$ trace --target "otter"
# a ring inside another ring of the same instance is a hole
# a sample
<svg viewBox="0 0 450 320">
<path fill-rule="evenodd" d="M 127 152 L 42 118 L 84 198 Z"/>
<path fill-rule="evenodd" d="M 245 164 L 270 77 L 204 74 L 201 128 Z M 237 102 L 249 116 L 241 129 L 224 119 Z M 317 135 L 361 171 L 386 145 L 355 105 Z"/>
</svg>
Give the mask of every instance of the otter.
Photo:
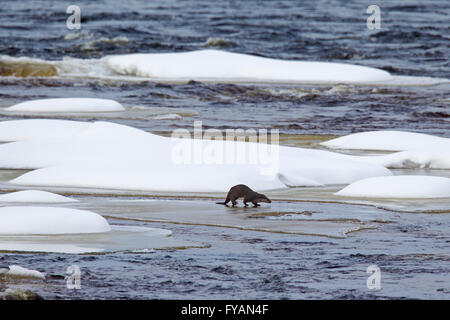
<svg viewBox="0 0 450 320">
<path fill-rule="evenodd" d="M 254 207 L 259 206 L 258 202 L 272 203 L 270 199 L 269 199 L 263 194 L 258 193 L 254 191 L 247 186 L 242 184 L 234 186 L 230 189 L 224 202 L 216 202 L 219 204 L 227 205 L 231 200 L 233 208 L 236 204 L 236 200 L 243 197 L 243 202 L 245 207 L 247 207 L 247 202 L 253 203 Z"/>
</svg>

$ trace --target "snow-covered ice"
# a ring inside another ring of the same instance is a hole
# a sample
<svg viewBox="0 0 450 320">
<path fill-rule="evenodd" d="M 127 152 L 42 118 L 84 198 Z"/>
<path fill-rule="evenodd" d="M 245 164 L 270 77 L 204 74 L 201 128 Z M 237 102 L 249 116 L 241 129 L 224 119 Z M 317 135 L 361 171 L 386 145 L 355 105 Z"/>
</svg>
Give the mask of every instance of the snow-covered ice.
<svg viewBox="0 0 450 320">
<path fill-rule="evenodd" d="M 10 265 L 8 268 L 0 269 L 0 274 L 3 274 L 7 276 L 26 278 L 35 278 L 45 280 L 45 274 L 40 272 L 39 271 L 25 268 L 18 265 Z"/>
<path fill-rule="evenodd" d="M 17 203 L 21 202 L 30 203 L 58 203 L 77 202 L 78 200 L 66 197 L 56 194 L 49 192 L 37 190 L 26 190 L 10 193 L 0 195 L 0 202 L 13 202 Z"/>
<path fill-rule="evenodd" d="M 96 59 L 86 59 L 67 57 L 61 60 L 45 60 L 28 57 L 19 57 L 1 56 L 0 60 L 9 64 L 26 63 L 55 67 L 58 74 L 54 77 L 63 79 L 86 78 L 137 82 L 146 81 L 171 82 L 186 82 L 190 80 L 197 80 L 205 82 L 236 83 L 240 82 L 275 83 L 322 83 L 333 84 L 348 83 L 371 86 L 420 86 L 428 86 L 450 83 L 450 79 L 440 78 L 394 75 L 382 70 L 363 66 L 341 63 L 283 60 L 217 50 L 209 49 L 182 53 L 140 53 L 121 55 L 109 55 Z"/>
<path fill-rule="evenodd" d="M 267 58 L 250 55 L 209 49 L 180 53 L 166 53 L 132 54 L 112 56 L 107 60 L 108 66 L 120 74 L 163 79 L 180 80 L 205 80 L 258 81 L 283 82 L 353 82 L 382 81 L 391 80 L 392 76 L 388 72 L 378 69 L 362 66 L 348 64 L 324 62 L 294 61 Z"/>
<path fill-rule="evenodd" d="M 108 122 L 87 123 L 85 127 L 68 121 L 68 132 L 64 132 L 62 119 L 57 124 L 61 133 L 53 137 L 38 134 L 38 138 L 32 139 L 34 120 L 22 120 L 17 126 L 23 127 L 25 121 L 29 121 L 29 137 L 22 141 L 0 145 L 0 167 L 18 169 L 39 169 L 22 175 L 10 182 L 20 185 L 39 186 L 91 187 L 96 188 L 150 191 L 226 191 L 235 184 L 244 183 L 258 190 L 275 189 L 302 186 L 316 186 L 338 184 L 348 184 L 365 178 L 392 175 L 388 168 L 397 168 L 426 167 L 436 169 L 450 169 L 450 149 L 443 147 L 448 139 L 425 135 L 424 141 L 415 145 L 424 147 L 385 155 L 367 156 L 347 155 L 330 151 L 267 145 L 234 141 L 180 139 L 162 137 L 135 128 Z M 372 141 L 381 140 L 380 147 L 385 139 L 390 140 L 392 144 L 386 148 L 403 149 L 407 147 L 406 142 L 421 134 L 410 133 L 410 138 L 395 134 L 398 138 L 394 139 L 392 135 L 388 138 L 377 132 Z M 191 153 L 187 163 L 181 163 L 175 161 L 176 150 L 182 150 L 185 146 Z M 244 163 L 237 163 L 236 158 L 230 163 L 225 162 L 229 150 L 236 153 L 240 150 L 245 156 Z M 266 151 L 267 161 L 250 163 L 251 155 L 260 158 L 261 151 Z M 221 156 L 222 162 L 207 158 L 208 153 Z M 196 147 L 200 152 L 200 163 L 195 163 Z M 42 133 L 41 123 L 37 123 L 37 131 Z M 14 126 L 10 125 L 7 134 L 14 131 Z M 400 141 L 405 144 L 400 148 Z"/>
<path fill-rule="evenodd" d="M 376 150 L 385 151 L 402 151 L 427 148 L 428 149 L 432 149 L 445 148 L 450 149 L 450 139 L 426 134 L 410 132 L 382 130 L 383 131 L 372 131 L 356 133 L 348 135 L 320 143 L 328 148 L 341 149 Z"/>
<path fill-rule="evenodd" d="M 123 106 L 116 101 L 110 99 L 88 98 L 55 98 L 53 99 L 43 99 L 27 101 L 14 105 L 5 109 L 6 111 L 19 112 L 45 112 L 49 113 L 54 112 L 58 113 L 69 112 L 104 112 L 121 111 L 125 110 Z"/>
<path fill-rule="evenodd" d="M 89 127 L 90 123 L 86 122 L 66 120 L 42 119 L 29 119 L 23 120 L 0 121 L 0 142 L 8 142 L 25 140 L 30 139 L 45 139 L 57 137 L 70 136 L 85 130 Z"/>
<path fill-rule="evenodd" d="M 342 149 L 392 151 L 401 151 L 392 154 L 372 156 L 363 156 L 355 157 L 355 160 L 376 165 L 380 165 L 389 168 L 420 168 L 443 169 L 450 169 L 450 139 L 431 135 L 411 132 L 393 131 L 371 131 L 352 134 L 320 143 L 329 148 Z"/>
<path fill-rule="evenodd" d="M 431 176 L 420 176 L 407 175 L 403 176 L 376 177 L 364 179 L 353 183 L 334 194 L 340 196 L 353 197 L 376 198 L 397 198 L 401 199 L 424 198 L 450 198 L 450 178 Z"/>
<path fill-rule="evenodd" d="M 388 168 L 418 168 L 441 169 L 450 169 L 450 148 L 425 148 L 423 149 L 419 149 L 399 152 L 387 155 L 364 157 L 360 157 L 360 161 L 377 165 L 381 165 Z"/>
<path fill-rule="evenodd" d="M 107 221 L 101 216 L 90 211 L 66 208 L 48 207 L 19 206 L 15 207 L 0 207 L 0 235 L 15 235 L 22 234 L 26 235 L 39 234 L 61 234 L 98 233 L 111 231 L 111 229 Z"/>
<path fill-rule="evenodd" d="M 70 136 L 57 137 L 50 139 L 33 139 L 0 145 L 0 167 L 6 168 L 39 169 L 20 176 L 10 182 L 22 185 L 89 187 L 136 190 L 193 191 L 226 191 L 235 184 L 244 183 L 258 190 L 273 189 L 297 186 L 313 186 L 331 184 L 346 184 L 368 177 L 390 175 L 390 171 L 379 165 L 365 163 L 357 157 L 321 150 L 298 148 L 232 141 L 183 139 L 162 137 L 137 129 L 119 124 L 104 122 L 94 122 L 87 129 Z M 192 152 L 191 162 L 178 163 L 176 150 Z M 244 154 L 244 160 L 241 164 L 236 158 L 230 163 L 226 163 L 228 151 Z M 196 147 L 200 152 L 201 163 L 195 163 Z M 206 157 L 211 153 L 219 155 L 223 152 L 221 159 Z M 267 157 L 266 162 L 262 161 L 261 153 Z"/>
</svg>

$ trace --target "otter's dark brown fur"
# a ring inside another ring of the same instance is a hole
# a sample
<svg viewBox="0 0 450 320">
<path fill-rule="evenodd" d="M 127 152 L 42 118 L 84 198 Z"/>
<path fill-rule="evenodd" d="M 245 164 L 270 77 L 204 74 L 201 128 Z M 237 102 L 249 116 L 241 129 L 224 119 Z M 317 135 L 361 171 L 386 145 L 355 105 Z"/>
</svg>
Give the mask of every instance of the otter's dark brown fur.
<svg viewBox="0 0 450 320">
<path fill-rule="evenodd" d="M 254 191 L 247 186 L 242 184 L 234 186 L 230 189 L 224 202 L 217 202 L 217 204 L 222 204 L 227 205 L 231 200 L 232 206 L 236 206 L 236 200 L 243 197 L 243 202 L 246 207 L 248 202 L 253 203 L 254 207 L 259 206 L 258 202 L 262 202 L 271 203 L 271 200 L 269 199 L 263 194 L 258 193 Z"/>
</svg>

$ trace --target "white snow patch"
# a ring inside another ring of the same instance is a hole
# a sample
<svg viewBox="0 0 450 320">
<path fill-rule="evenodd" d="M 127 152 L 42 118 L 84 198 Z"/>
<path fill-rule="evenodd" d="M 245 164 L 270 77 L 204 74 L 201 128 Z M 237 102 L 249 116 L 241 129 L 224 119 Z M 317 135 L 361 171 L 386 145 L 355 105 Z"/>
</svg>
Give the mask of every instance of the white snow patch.
<svg viewBox="0 0 450 320">
<path fill-rule="evenodd" d="M 348 135 L 321 143 L 323 145 L 330 148 L 341 149 L 373 150 L 388 151 L 402 151 L 393 154 L 372 156 L 355 156 L 353 160 L 370 164 L 383 166 L 387 168 L 420 168 L 443 169 L 450 169 L 450 139 L 426 134 L 396 131 L 371 131 Z"/>
<path fill-rule="evenodd" d="M 154 253 L 157 251 L 153 249 L 136 249 L 138 250 L 133 250 L 132 253 Z"/>
<path fill-rule="evenodd" d="M 65 136 L 72 136 L 75 134 L 87 129 L 90 125 L 90 122 L 85 122 L 65 120 L 41 119 L 29 119 L 25 120 L 20 120 L 4 121 L 0 122 L 0 141 L 5 142 L 20 141 L 30 139 L 50 139 L 56 137 L 61 138 Z"/>
<path fill-rule="evenodd" d="M 0 202 L 16 202 L 47 203 L 58 203 L 77 202 L 78 200 L 66 197 L 56 194 L 49 192 L 37 190 L 24 190 L 26 191 L 21 191 L 5 194 L 0 195 Z"/>
<path fill-rule="evenodd" d="M 90 125 L 88 129 L 69 137 L 29 140 L 0 145 L 0 167 L 40 169 L 21 176 L 10 182 L 15 184 L 39 186 L 65 186 L 139 190 L 194 191 L 226 191 L 235 184 L 244 183 L 258 190 L 275 189 L 298 186 L 311 186 L 349 183 L 368 177 L 390 175 L 390 171 L 379 165 L 364 163 L 357 157 L 327 151 L 288 147 L 230 141 L 183 139 L 173 139 L 159 136 L 137 129 L 117 124 L 105 122 L 97 122 Z M 186 144 L 192 152 L 192 164 L 176 163 L 173 156 L 174 150 Z M 208 163 L 205 155 L 208 151 L 223 151 L 222 163 L 214 162 Z M 226 158 L 229 150 L 246 155 L 243 163 L 235 160 L 228 164 Z M 201 163 L 195 164 L 195 149 L 201 150 Z M 263 164 L 261 154 L 268 156 L 267 162 Z M 252 158 L 257 159 L 256 163 L 251 163 Z"/>
<path fill-rule="evenodd" d="M 53 242 L 38 243 L 34 243 L 31 241 L 27 243 L 20 242 L 16 243 L 7 242 L 5 243 L 2 242 L 3 239 L 0 236 L 0 251 L 26 252 L 55 253 L 79 254 L 94 253 L 102 252 L 105 251 L 101 248 L 87 247 L 82 245 L 62 244 L 58 243 L 54 243 L 54 241 L 59 241 L 55 239 Z"/>
<path fill-rule="evenodd" d="M 202 51 L 197 51 L 182 53 L 167 53 L 162 56 L 143 54 L 139 61 L 133 62 L 134 55 L 106 56 L 96 59 L 84 59 L 65 57 L 61 60 L 45 60 L 28 57 L 22 57 L 0 56 L 0 61 L 8 63 L 34 63 L 54 66 L 58 72 L 56 78 L 69 79 L 82 79 L 91 78 L 104 80 L 138 82 L 146 81 L 183 82 L 197 79 L 195 76 L 202 72 L 206 78 L 197 78 L 204 82 L 235 83 L 242 82 L 275 83 L 325 83 L 329 84 L 352 83 L 369 86 L 409 86 L 416 87 L 431 86 L 450 83 L 449 79 L 439 78 L 390 75 L 388 72 L 382 70 L 347 64 L 320 62 L 292 61 L 271 59 L 235 53 L 236 59 L 232 57 L 233 53 L 214 50 L 203 50 L 210 51 L 211 59 L 202 61 Z M 232 67 L 228 72 L 233 78 L 220 78 L 220 71 L 230 66 Z M 161 73 L 159 78 L 153 75 L 150 69 L 156 66 L 155 72 Z M 176 78 L 186 72 L 187 78 Z M 191 67 L 187 66 L 190 61 L 196 63 Z M 249 65 L 246 57 L 253 61 Z M 158 67 L 157 62 L 165 62 Z M 246 78 L 234 78 L 242 75 Z M 211 66 L 215 68 L 207 72 Z M 225 60 L 224 66 L 219 65 Z M 173 70 L 173 75 L 168 74 Z M 92 46 L 91 42 L 88 46 Z"/>
<path fill-rule="evenodd" d="M 398 198 L 402 199 L 423 198 L 450 198 L 450 178 L 431 176 L 412 176 L 400 176 L 378 177 L 364 179 L 353 183 L 336 193 L 337 196 L 375 198 Z"/>
<path fill-rule="evenodd" d="M 368 132 L 364 132 L 352 134 L 327 141 L 320 144 L 329 148 L 340 149 L 376 150 L 385 151 L 401 151 L 428 148 L 445 148 L 450 149 L 450 139 L 426 134 L 409 132 L 395 131 L 370 131 Z"/>
<path fill-rule="evenodd" d="M 30 172 L 15 179 L 10 182 L 20 185 L 36 185 L 57 186 L 112 189 L 142 191 L 175 191 L 198 192 L 219 192 L 228 191 L 231 186 L 242 183 L 252 186 L 258 190 L 286 188 L 275 176 L 267 176 L 261 175 L 257 167 L 243 166 L 227 166 L 175 165 L 160 165 L 156 166 L 142 165 L 100 165 L 66 165 L 43 168 Z"/>
<path fill-rule="evenodd" d="M 129 54 L 125 55 L 111 56 L 107 61 L 109 67 L 119 74 L 173 80 L 222 80 L 240 81 L 244 80 L 257 81 L 290 82 L 351 82 L 384 81 L 393 79 L 388 72 L 378 69 L 355 65 L 337 63 L 321 62 L 293 61 L 274 59 L 217 50 L 200 50 L 182 53 Z"/>
<path fill-rule="evenodd" d="M 419 168 L 442 169 L 450 169 L 450 148 L 425 148 L 421 150 L 414 150 L 398 152 L 393 154 L 377 156 L 361 157 L 358 160 L 375 165 L 381 165 L 388 168 Z"/>
<path fill-rule="evenodd" d="M 67 234 L 90 233 L 98 233 L 110 231 L 111 229 L 107 221 L 101 216 L 95 213 L 89 211 L 74 209 L 50 207 L 21 207 L 4 207 L 0 208 L 0 235 L 33 234 Z"/>
<path fill-rule="evenodd" d="M 42 99 L 23 102 L 4 109 L 7 111 L 22 112 L 54 112 L 58 113 L 69 112 L 104 112 L 121 111 L 125 110 L 123 106 L 116 101 L 108 99 L 88 98 L 57 98 L 53 99 Z"/>
<path fill-rule="evenodd" d="M 10 265 L 7 271 L 2 273 L 8 276 L 18 277 L 29 278 L 36 278 L 44 280 L 46 275 L 36 270 L 33 270 L 22 267 L 18 265 Z"/>
<path fill-rule="evenodd" d="M 152 119 L 159 120 L 179 120 L 183 117 L 177 114 L 162 114 L 164 115 L 159 115 L 152 117 Z"/>
</svg>

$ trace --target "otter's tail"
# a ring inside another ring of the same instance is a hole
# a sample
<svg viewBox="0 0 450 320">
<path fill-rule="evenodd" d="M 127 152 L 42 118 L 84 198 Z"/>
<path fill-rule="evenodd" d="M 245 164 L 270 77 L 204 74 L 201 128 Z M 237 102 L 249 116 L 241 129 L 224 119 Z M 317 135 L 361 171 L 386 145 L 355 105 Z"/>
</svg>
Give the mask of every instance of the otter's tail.
<svg viewBox="0 0 450 320">
<path fill-rule="evenodd" d="M 216 202 L 216 204 L 226 205 L 226 202 Z"/>
</svg>

